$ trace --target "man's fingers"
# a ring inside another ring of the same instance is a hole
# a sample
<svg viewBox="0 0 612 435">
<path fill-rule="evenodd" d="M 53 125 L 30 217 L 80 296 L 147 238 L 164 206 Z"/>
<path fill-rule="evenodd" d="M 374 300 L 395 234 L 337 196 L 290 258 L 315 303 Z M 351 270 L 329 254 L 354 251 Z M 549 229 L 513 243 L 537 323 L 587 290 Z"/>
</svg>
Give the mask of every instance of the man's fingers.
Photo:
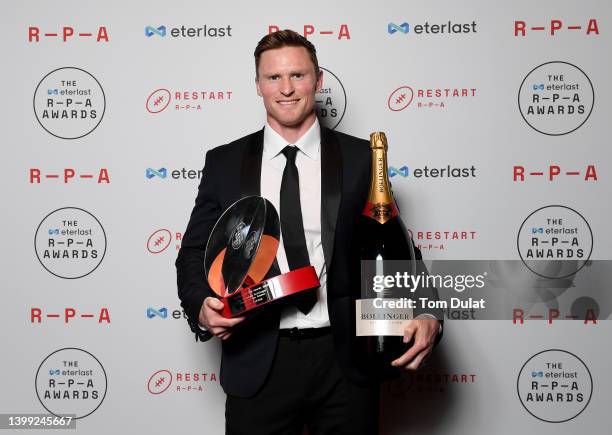
<svg viewBox="0 0 612 435">
<path fill-rule="evenodd" d="M 419 353 L 413 360 L 413 361 L 404 367 L 405 370 L 417 370 L 421 365 L 424 359 L 428 356 L 430 352 L 430 348 L 426 348 L 426 349 Z"/>
<path fill-rule="evenodd" d="M 211 327 L 209 330 L 213 335 L 218 336 L 226 331 L 227 331 L 227 329 L 223 327 Z"/>
<path fill-rule="evenodd" d="M 413 321 L 411 320 L 406 326 L 404 330 L 404 334 L 403 343 L 407 343 L 412 339 L 416 332 L 417 328 Z"/>
<path fill-rule="evenodd" d="M 226 340 L 232 335 L 232 331 L 227 329 L 221 328 L 219 328 L 219 333 L 214 335 L 216 336 L 222 340 Z"/>
<path fill-rule="evenodd" d="M 423 358 L 432 350 L 434 341 L 432 336 L 436 336 L 431 328 L 432 325 L 438 325 L 437 321 L 417 319 L 418 320 L 410 320 L 406 325 L 404 331 L 404 336 L 403 340 L 405 344 L 414 339 L 414 345 L 400 357 L 390 364 L 397 367 L 407 366 L 413 364 L 411 367 L 415 366 L 418 367 Z"/>
<path fill-rule="evenodd" d="M 396 367 L 405 365 L 412 361 L 418 354 L 428 347 L 427 342 L 421 341 L 415 341 L 414 345 L 398 359 L 394 360 L 391 364 Z"/>
<path fill-rule="evenodd" d="M 204 315 L 210 327 L 219 327 L 219 326 L 227 328 L 232 327 L 244 320 L 244 317 L 237 317 L 229 319 L 222 316 L 219 312 L 224 306 L 222 302 L 217 299 L 213 297 L 207 297 L 204 302 L 203 309 Z"/>
<path fill-rule="evenodd" d="M 209 331 L 216 336 L 222 339 L 227 339 L 231 333 L 228 330 L 244 320 L 245 320 L 245 317 L 227 318 L 223 317 L 219 312 L 224 306 L 222 302 L 213 297 L 207 297 L 204 301 L 199 317 L 200 323 L 206 326 Z"/>
<path fill-rule="evenodd" d="M 230 328 L 243 321 L 245 317 L 239 317 L 228 319 L 219 315 L 217 316 L 212 317 L 214 318 L 209 319 L 211 326 L 215 327 L 219 327 Z"/>
<path fill-rule="evenodd" d="M 216 311 L 218 311 L 222 310 L 224 306 L 222 302 L 219 300 L 213 297 L 207 297 L 205 300 L 205 304 L 209 307 Z"/>
</svg>

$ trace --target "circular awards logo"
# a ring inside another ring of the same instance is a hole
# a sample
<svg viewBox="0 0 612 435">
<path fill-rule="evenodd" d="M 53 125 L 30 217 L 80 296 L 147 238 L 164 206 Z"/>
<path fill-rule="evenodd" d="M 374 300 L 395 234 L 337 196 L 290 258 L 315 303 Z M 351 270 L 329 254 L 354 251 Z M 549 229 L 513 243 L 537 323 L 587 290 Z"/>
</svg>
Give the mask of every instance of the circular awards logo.
<svg viewBox="0 0 612 435">
<path fill-rule="evenodd" d="M 525 219 L 519 230 L 517 238 L 517 246 L 520 257 L 526 267 L 539 276 L 551 279 L 567 278 L 573 275 L 583 268 L 590 257 L 593 247 L 593 235 L 590 226 L 584 217 L 576 211 L 568 207 L 559 205 L 549 205 L 536 210 Z"/>
<path fill-rule="evenodd" d="M 106 251 L 107 241 L 105 232 L 99 220 L 91 213 L 83 209 L 72 207 L 64 207 L 56 210 L 47 215 L 38 226 L 35 236 L 35 252 L 42 266 L 50 273 L 60 278 L 71 279 L 81 278 L 91 273 L 99 266 L 103 259 Z"/>
<path fill-rule="evenodd" d="M 40 125 L 50 134 L 61 139 L 77 139 L 85 136 L 92 132 L 100 123 L 103 117 L 106 105 L 105 94 L 98 80 L 88 72 L 82 69 L 74 67 L 63 67 L 50 72 L 42 79 L 36 88 L 33 101 L 35 115 Z"/>
<path fill-rule="evenodd" d="M 78 348 L 63 348 L 52 353 L 45 358 L 40 365 L 36 374 L 35 385 L 38 398 L 44 408 L 53 415 L 75 414 L 77 419 L 86 417 L 98 409 L 105 397 L 107 389 L 107 377 L 104 368 L 100 362 L 93 354 Z"/>
<path fill-rule="evenodd" d="M 565 350 L 552 349 L 537 353 L 527 360 L 520 370 L 517 380 L 517 392 L 522 405 L 534 417 L 545 422 L 556 423 L 566 422 L 578 416 L 588 405 L 592 396 L 593 382 L 591 374 L 587 366 L 579 357 Z"/>
<path fill-rule="evenodd" d="M 324 71 L 322 90 L 316 93 L 316 110 L 320 123 L 324 126 L 331 129 L 335 129 L 342 120 L 346 110 L 346 93 L 344 88 L 338 77 L 330 71 L 324 68 L 319 68 Z"/>
<path fill-rule="evenodd" d="M 569 63 L 560 61 L 555 61 L 542 64 L 529 72 L 522 82 L 518 94 L 518 102 L 520 113 L 527 124 L 535 130 L 543 134 L 556 136 L 571 133 L 583 125 L 589 117 L 592 111 L 595 99 L 593 86 L 588 76 L 578 67 Z"/>
</svg>

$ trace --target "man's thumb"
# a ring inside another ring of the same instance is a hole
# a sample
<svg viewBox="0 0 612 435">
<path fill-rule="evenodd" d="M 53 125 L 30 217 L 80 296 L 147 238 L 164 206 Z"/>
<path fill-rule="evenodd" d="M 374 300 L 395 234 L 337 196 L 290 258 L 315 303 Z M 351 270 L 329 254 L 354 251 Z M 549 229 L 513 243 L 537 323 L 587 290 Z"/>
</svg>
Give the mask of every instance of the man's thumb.
<svg viewBox="0 0 612 435">
<path fill-rule="evenodd" d="M 223 303 L 219 300 L 213 297 L 208 297 L 206 300 L 207 305 L 215 310 L 219 310 L 223 308 Z"/>
</svg>

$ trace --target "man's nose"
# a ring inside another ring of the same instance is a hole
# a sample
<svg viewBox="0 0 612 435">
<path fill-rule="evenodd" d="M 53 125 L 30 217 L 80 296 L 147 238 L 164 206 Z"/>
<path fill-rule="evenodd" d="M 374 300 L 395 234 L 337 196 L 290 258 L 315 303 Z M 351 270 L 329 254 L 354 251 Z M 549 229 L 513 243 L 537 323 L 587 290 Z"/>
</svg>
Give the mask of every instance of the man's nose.
<svg viewBox="0 0 612 435">
<path fill-rule="evenodd" d="M 280 91 L 283 95 L 287 96 L 291 95 L 294 91 L 294 87 L 292 82 L 290 78 L 289 77 L 285 77 L 281 79 L 281 84 Z"/>
</svg>

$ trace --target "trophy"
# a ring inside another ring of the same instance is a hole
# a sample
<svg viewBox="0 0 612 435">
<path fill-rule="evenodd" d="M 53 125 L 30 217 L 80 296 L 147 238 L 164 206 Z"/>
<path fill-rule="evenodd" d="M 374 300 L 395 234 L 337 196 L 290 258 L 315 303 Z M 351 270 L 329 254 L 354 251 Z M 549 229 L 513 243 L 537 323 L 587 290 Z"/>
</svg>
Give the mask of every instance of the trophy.
<svg viewBox="0 0 612 435">
<path fill-rule="evenodd" d="M 265 279 L 274 262 L 280 241 L 280 224 L 277 211 L 267 199 L 259 196 L 247 196 L 235 202 L 220 217 L 213 228 L 206 247 L 204 263 L 207 281 L 224 305 L 221 315 L 227 318 L 238 316 L 264 305 L 293 294 L 314 289 L 320 285 L 314 266 L 308 266 L 293 270 L 287 273 Z"/>
</svg>

